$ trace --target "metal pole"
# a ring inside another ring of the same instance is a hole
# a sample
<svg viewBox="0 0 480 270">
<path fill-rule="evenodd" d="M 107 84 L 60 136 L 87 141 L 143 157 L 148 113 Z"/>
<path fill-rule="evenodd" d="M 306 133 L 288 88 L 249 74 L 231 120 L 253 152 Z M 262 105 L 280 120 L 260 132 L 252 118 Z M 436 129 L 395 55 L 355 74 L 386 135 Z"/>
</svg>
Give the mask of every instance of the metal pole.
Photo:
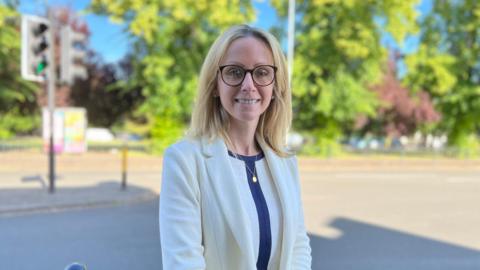
<svg viewBox="0 0 480 270">
<path fill-rule="evenodd" d="M 47 5 L 47 15 L 50 22 L 50 27 L 49 32 L 48 39 L 49 48 L 47 53 L 48 57 L 48 62 L 46 74 L 46 78 L 45 82 L 48 86 L 48 97 L 49 119 L 49 157 L 48 161 L 49 169 L 49 192 L 54 194 L 55 190 L 55 162 L 54 139 L 54 121 L 55 99 L 55 73 L 54 50 L 55 45 L 54 42 L 54 21 L 52 17 L 52 13 L 48 9 Z"/>
<path fill-rule="evenodd" d="M 288 39 L 287 48 L 288 70 L 288 76 L 290 87 L 292 86 L 293 61 L 294 57 L 294 48 L 295 26 L 295 0 L 289 0 L 288 17 Z"/>
<path fill-rule="evenodd" d="M 126 190 L 127 184 L 127 160 L 128 150 L 128 146 L 126 142 L 124 142 L 124 144 L 122 148 L 122 184 L 121 186 L 122 190 Z"/>
</svg>

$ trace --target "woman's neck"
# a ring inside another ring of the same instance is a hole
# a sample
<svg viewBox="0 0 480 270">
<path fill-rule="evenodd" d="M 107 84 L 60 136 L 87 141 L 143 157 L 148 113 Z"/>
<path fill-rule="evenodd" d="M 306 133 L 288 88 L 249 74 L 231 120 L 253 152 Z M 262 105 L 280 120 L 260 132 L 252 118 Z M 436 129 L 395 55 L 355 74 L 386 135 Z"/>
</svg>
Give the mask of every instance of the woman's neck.
<svg viewBox="0 0 480 270">
<path fill-rule="evenodd" d="M 241 155 L 250 156 L 260 153 L 260 149 L 255 141 L 255 137 L 256 125 L 236 125 L 232 123 L 228 131 L 228 135 L 230 140 L 231 145 L 229 146 L 233 152 Z"/>
</svg>

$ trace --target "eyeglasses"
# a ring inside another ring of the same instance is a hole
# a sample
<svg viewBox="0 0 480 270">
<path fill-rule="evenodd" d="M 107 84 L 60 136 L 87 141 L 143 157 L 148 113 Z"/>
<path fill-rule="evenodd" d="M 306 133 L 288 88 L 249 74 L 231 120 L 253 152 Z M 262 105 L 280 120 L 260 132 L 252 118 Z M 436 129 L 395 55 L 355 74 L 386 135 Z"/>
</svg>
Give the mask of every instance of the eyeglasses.
<svg viewBox="0 0 480 270">
<path fill-rule="evenodd" d="M 244 69 L 243 67 L 235 65 L 225 65 L 219 67 L 221 77 L 224 83 L 230 86 L 234 87 L 238 86 L 242 84 L 245 78 L 247 73 L 251 74 L 253 81 L 257 86 L 267 86 L 273 83 L 275 78 L 275 74 L 277 67 L 269 65 L 262 65 L 258 66 L 253 69 Z"/>
</svg>

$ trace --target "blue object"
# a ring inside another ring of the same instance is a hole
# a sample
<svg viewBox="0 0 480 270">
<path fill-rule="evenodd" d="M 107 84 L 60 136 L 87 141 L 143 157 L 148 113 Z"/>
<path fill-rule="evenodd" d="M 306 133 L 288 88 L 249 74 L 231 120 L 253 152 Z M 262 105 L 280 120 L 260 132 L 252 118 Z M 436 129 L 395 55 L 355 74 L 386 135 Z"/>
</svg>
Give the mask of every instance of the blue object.
<svg viewBox="0 0 480 270">
<path fill-rule="evenodd" d="M 73 263 L 66 267 L 65 270 L 87 270 L 86 266 L 82 264 L 78 263 L 74 262 L 76 263 Z"/>
</svg>

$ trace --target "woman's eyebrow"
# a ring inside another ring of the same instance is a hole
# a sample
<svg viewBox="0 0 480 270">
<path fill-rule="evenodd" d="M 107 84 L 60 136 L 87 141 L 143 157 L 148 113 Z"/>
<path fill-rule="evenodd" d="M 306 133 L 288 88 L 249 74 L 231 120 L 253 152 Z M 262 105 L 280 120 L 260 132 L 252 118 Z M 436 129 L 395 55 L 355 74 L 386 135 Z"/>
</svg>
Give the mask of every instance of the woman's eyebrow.
<svg viewBox="0 0 480 270">
<path fill-rule="evenodd" d="M 244 68 L 248 67 L 247 66 L 240 62 L 234 61 L 227 61 L 224 65 L 235 65 L 240 66 Z M 267 65 L 272 65 L 274 64 L 263 62 L 258 62 L 253 65 L 253 68 L 258 66 Z"/>
</svg>

